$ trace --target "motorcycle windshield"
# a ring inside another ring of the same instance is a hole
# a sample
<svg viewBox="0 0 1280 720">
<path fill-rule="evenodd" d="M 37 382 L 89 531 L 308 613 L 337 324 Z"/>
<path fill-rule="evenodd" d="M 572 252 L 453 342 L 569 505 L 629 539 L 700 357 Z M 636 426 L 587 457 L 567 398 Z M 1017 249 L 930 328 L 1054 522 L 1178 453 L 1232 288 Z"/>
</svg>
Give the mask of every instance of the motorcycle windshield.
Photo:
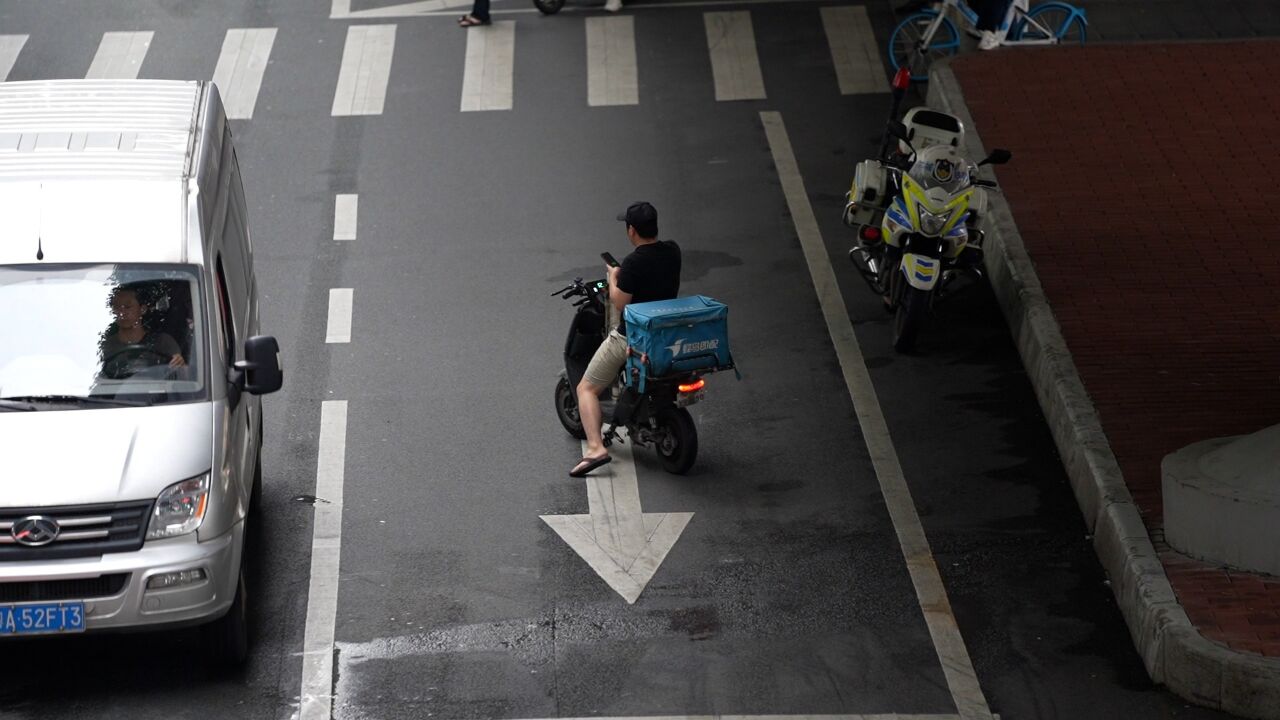
<svg viewBox="0 0 1280 720">
<path fill-rule="evenodd" d="M 918 161 L 912 168 L 909 175 L 914 182 L 926 191 L 937 188 L 941 189 L 949 195 L 957 193 L 970 185 L 974 170 L 968 163 L 956 163 L 946 159 Z"/>
</svg>

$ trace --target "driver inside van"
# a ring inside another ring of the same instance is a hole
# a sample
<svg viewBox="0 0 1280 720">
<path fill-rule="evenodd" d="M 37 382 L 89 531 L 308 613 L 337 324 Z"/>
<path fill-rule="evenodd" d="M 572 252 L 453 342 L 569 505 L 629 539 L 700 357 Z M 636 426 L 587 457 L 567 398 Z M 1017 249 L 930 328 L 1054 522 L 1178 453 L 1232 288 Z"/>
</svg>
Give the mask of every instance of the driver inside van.
<svg viewBox="0 0 1280 720">
<path fill-rule="evenodd" d="M 136 289 L 120 285 L 111 292 L 110 304 L 115 320 L 106 333 L 101 345 L 103 376 L 115 378 L 126 377 L 146 367 L 167 364 L 171 368 L 185 368 L 186 363 L 175 340 L 168 334 L 156 331 L 148 331 L 142 321 L 149 308 L 140 302 Z"/>
</svg>

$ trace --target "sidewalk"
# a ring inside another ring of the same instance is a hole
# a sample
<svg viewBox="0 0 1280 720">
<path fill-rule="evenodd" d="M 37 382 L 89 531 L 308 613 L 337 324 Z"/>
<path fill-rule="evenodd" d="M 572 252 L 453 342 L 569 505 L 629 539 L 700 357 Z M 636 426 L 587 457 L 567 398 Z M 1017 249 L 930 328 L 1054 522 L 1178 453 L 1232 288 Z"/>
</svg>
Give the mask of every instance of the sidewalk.
<svg viewBox="0 0 1280 720">
<path fill-rule="evenodd" d="M 1280 176 L 1280 41 L 1255 40 L 1238 42 L 1102 45 L 1079 48 L 1011 49 L 962 56 L 932 73 L 929 104 L 970 116 L 985 148 L 1009 147 L 1015 159 L 998 172 L 1011 213 L 996 233 L 1005 249 L 988 258 L 996 288 L 1051 424 L 1103 563 L 1151 677 L 1187 698 L 1249 717 L 1280 718 L 1280 578 L 1228 571 L 1184 557 L 1163 543 L 1160 459 L 1199 439 L 1251 433 L 1280 421 L 1280 232 L 1275 227 Z M 1123 2 L 1089 2 L 1091 21 Z M 1252 3 L 1268 18 L 1280 14 L 1280 3 Z M 1030 308 L 1041 290 L 1053 316 Z M 1151 0 L 1149 9 L 1187 4 Z M 1023 246 L 1035 272 L 1017 257 Z M 1129 519 L 1136 509 L 1146 534 Z"/>
</svg>

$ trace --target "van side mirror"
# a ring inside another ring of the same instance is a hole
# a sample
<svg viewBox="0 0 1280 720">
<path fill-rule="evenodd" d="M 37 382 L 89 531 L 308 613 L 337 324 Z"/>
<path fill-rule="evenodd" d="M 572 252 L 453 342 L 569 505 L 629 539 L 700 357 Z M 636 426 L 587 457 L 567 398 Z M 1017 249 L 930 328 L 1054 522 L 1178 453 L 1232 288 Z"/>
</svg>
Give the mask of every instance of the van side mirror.
<svg viewBox="0 0 1280 720">
<path fill-rule="evenodd" d="M 980 162 L 978 166 L 987 165 L 999 165 L 1008 163 L 1011 159 L 1012 155 L 1010 151 L 1006 149 L 997 148 L 992 150 L 988 157 Z"/>
<path fill-rule="evenodd" d="M 243 382 L 243 390 L 256 395 L 272 393 L 280 389 L 283 383 L 283 370 L 280 363 L 278 342 L 273 336 L 254 336 L 245 341 L 245 360 L 235 363 L 235 367 Z"/>
</svg>

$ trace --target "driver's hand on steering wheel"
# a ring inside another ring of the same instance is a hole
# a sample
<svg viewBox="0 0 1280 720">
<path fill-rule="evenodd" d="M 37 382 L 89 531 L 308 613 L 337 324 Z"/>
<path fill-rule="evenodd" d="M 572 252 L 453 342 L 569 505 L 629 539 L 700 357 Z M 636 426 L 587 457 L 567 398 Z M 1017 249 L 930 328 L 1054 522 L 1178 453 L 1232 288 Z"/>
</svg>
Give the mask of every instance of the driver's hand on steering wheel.
<svg viewBox="0 0 1280 720">
<path fill-rule="evenodd" d="M 180 354 L 174 354 L 169 361 L 168 366 L 172 368 L 178 368 L 185 367 L 186 365 L 185 361 Z"/>
</svg>

